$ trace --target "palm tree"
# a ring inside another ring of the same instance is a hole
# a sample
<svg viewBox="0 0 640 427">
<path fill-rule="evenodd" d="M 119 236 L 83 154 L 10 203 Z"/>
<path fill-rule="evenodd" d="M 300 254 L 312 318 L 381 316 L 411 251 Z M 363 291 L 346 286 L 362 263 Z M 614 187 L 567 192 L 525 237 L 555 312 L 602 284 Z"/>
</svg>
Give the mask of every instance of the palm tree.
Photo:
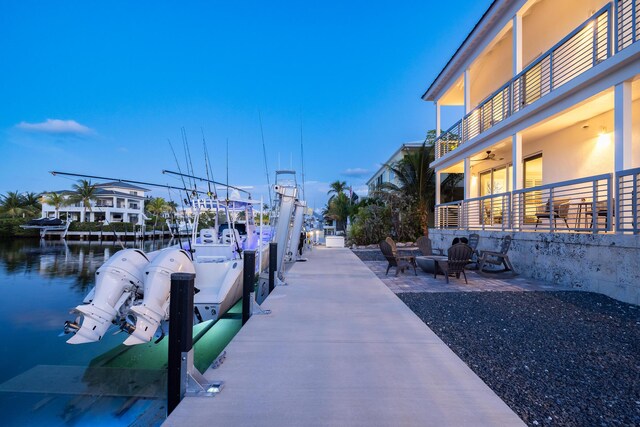
<svg viewBox="0 0 640 427">
<path fill-rule="evenodd" d="M 24 204 L 24 197 L 16 191 L 9 191 L 5 195 L 1 196 L 0 207 L 2 212 L 12 217 L 16 217 L 21 215 L 25 213 L 26 211 Z"/>
<path fill-rule="evenodd" d="M 151 215 L 155 216 L 154 229 L 155 231 L 159 216 L 166 212 L 170 210 L 171 208 L 163 198 L 159 197 L 158 198 L 154 198 L 146 204 L 146 209 Z"/>
<path fill-rule="evenodd" d="M 32 192 L 27 192 L 22 195 L 23 206 L 28 213 L 32 215 L 37 216 L 41 212 L 42 208 L 40 201 L 40 195 L 36 193 Z"/>
<path fill-rule="evenodd" d="M 434 159 L 434 145 L 428 145 L 426 140 L 420 149 L 416 151 L 408 153 L 399 161 L 392 165 L 389 165 L 390 170 L 395 174 L 399 182 L 399 186 L 393 183 L 384 183 L 381 189 L 385 189 L 400 193 L 416 202 L 415 206 L 420 222 L 420 227 L 424 235 L 428 237 L 428 223 L 429 211 L 434 208 L 435 198 L 435 171 L 428 166 Z"/>
<path fill-rule="evenodd" d="M 330 184 L 330 190 L 326 193 L 331 196 L 329 200 L 333 200 L 332 199 L 340 194 L 344 194 L 348 187 L 347 186 L 347 182 L 343 181 L 336 180 Z"/>
<path fill-rule="evenodd" d="M 82 203 L 83 207 L 83 214 L 81 218 L 81 222 L 84 222 L 86 218 L 86 214 L 87 210 L 91 212 L 91 202 L 97 199 L 96 193 L 97 189 L 95 184 L 91 184 L 91 181 L 82 179 L 72 186 L 75 192 L 70 198 L 70 201 L 77 203 Z"/>
<path fill-rule="evenodd" d="M 55 211 L 55 217 L 59 219 L 59 211 L 61 207 L 67 205 L 69 200 L 61 194 L 54 192 L 43 195 L 41 198 L 41 203 L 47 204 L 54 207 Z"/>
</svg>

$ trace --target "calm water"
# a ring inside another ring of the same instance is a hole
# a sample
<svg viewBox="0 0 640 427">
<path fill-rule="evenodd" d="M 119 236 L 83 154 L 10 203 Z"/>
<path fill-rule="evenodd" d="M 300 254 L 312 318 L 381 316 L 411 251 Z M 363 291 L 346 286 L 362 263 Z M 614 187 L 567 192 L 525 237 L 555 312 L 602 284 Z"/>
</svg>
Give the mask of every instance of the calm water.
<svg viewBox="0 0 640 427">
<path fill-rule="evenodd" d="M 92 287 L 95 270 L 121 247 L 112 244 L 44 242 L 29 240 L 0 241 L 0 284 L 2 291 L 0 298 L 0 409 L 3 425 L 90 426 L 111 425 L 158 425 L 165 417 L 165 371 L 167 338 L 160 342 L 131 348 L 120 345 L 125 338 L 123 334 L 107 334 L 101 342 L 81 345 L 70 345 L 65 342 L 69 336 L 59 336 L 65 321 L 75 319 L 68 311 L 79 304 Z M 225 336 L 224 342 L 213 343 L 203 339 L 196 346 L 196 363 L 202 370 L 214 359 L 239 328 L 237 320 L 214 325 L 201 325 L 194 331 L 204 336 L 217 328 L 217 336 Z M 145 250 L 154 249 L 147 243 Z"/>
</svg>

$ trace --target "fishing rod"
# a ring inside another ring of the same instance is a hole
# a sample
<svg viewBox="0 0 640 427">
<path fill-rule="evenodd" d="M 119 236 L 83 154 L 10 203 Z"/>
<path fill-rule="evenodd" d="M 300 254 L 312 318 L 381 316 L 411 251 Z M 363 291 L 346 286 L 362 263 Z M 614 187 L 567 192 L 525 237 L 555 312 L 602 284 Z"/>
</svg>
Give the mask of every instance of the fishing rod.
<svg viewBox="0 0 640 427">
<path fill-rule="evenodd" d="M 213 196 L 217 200 L 217 190 L 214 182 L 213 187 L 213 194 L 211 191 L 211 183 L 210 181 L 213 176 L 211 165 L 209 158 L 208 151 L 203 129 L 201 128 L 205 161 L 205 168 L 207 176 L 207 182 L 209 191 L 208 193 L 209 197 Z"/>
<path fill-rule="evenodd" d="M 301 163 L 302 185 L 302 199 L 306 201 L 305 194 L 305 180 L 304 165 L 304 161 L 303 140 L 303 124 L 302 119 L 301 117 L 300 136 L 301 158 Z"/>
<path fill-rule="evenodd" d="M 265 167 L 266 174 L 268 187 L 268 191 L 270 207 L 273 207 L 273 203 L 271 193 L 271 187 L 270 183 L 268 166 L 267 161 L 266 148 L 264 138 L 263 126 L 262 122 L 261 113 L 259 110 L 259 118 L 261 133 L 263 152 Z"/>
<path fill-rule="evenodd" d="M 190 178 L 204 182 L 210 181 L 212 183 L 217 185 L 221 185 L 247 194 L 251 197 L 251 193 L 250 192 L 239 187 L 235 186 L 204 178 L 190 175 L 172 171 L 166 170 L 162 170 L 162 174 L 169 174 L 178 176 L 182 176 Z M 198 191 L 199 193 L 203 193 L 202 191 Z"/>
<path fill-rule="evenodd" d="M 119 182 L 126 183 L 143 185 L 156 187 L 177 190 L 186 190 L 186 188 L 182 188 L 173 186 L 166 184 L 158 184 L 140 181 L 130 180 L 118 178 L 114 178 L 82 174 L 70 173 L 58 171 L 49 171 L 54 176 L 58 175 L 65 176 L 70 176 L 74 177 L 94 179 Z M 204 194 L 206 193 L 202 191 L 198 191 L 198 193 Z"/>
</svg>

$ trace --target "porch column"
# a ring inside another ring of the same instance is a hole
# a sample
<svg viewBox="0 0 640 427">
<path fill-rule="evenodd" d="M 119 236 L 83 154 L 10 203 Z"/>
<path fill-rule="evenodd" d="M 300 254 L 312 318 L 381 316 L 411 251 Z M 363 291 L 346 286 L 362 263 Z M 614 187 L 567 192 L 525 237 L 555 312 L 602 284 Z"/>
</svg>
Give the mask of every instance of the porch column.
<svg viewBox="0 0 640 427">
<path fill-rule="evenodd" d="M 435 204 L 438 205 L 441 203 L 441 173 L 440 171 L 436 171 L 435 176 Z"/>
<path fill-rule="evenodd" d="M 521 12 L 517 12 L 512 21 L 512 28 L 513 50 L 512 54 L 513 60 L 513 76 L 515 76 L 522 71 L 522 16 Z"/>
<path fill-rule="evenodd" d="M 436 115 L 436 138 L 440 136 L 441 132 L 441 107 L 439 101 L 435 101 Z"/>
<path fill-rule="evenodd" d="M 518 190 L 523 188 L 523 161 L 522 138 L 522 134 L 518 132 L 512 135 L 512 176 L 511 191 Z M 511 197 L 511 216 L 513 224 L 512 225 L 513 228 L 519 228 L 521 224 L 521 220 L 524 216 L 524 212 L 521 212 L 524 207 L 518 205 L 518 199 L 514 197 Z"/>
<path fill-rule="evenodd" d="M 471 70 L 467 69 L 464 72 L 464 101 L 465 115 L 469 113 L 471 110 L 470 87 L 470 71 Z"/>
<path fill-rule="evenodd" d="M 470 190 L 471 180 L 471 172 L 470 168 L 471 166 L 470 157 L 465 157 L 464 160 L 464 199 L 466 200 L 470 198 L 471 198 Z"/>
<path fill-rule="evenodd" d="M 512 178 L 511 191 L 518 190 L 523 188 L 523 161 L 522 138 L 522 134 L 519 132 L 512 136 L 512 166 L 513 174 Z"/>
<path fill-rule="evenodd" d="M 614 155 L 614 168 L 615 172 L 621 171 L 631 168 L 632 156 L 632 92 L 631 81 L 625 81 L 615 86 L 614 96 L 615 100 L 614 115 L 614 138 L 615 142 Z"/>
</svg>

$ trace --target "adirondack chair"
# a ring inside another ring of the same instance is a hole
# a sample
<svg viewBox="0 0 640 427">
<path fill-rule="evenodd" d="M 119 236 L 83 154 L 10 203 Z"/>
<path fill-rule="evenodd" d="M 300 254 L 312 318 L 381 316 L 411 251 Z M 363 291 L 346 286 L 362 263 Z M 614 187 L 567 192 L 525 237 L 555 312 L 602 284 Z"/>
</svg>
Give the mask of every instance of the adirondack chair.
<svg viewBox="0 0 640 427">
<path fill-rule="evenodd" d="M 504 265 L 505 269 L 500 271 L 511 271 L 516 274 L 515 270 L 507 255 L 512 239 L 510 235 L 506 235 L 502 240 L 501 247 L 499 252 L 487 251 L 482 251 L 482 254 L 478 262 L 478 267 L 481 272 L 486 264 L 499 265 Z"/>
<path fill-rule="evenodd" d="M 388 262 L 388 266 L 385 275 L 387 275 L 391 267 L 396 267 L 396 277 L 399 272 L 411 267 L 414 269 L 414 274 L 417 275 L 415 260 L 415 257 L 411 256 L 398 256 L 396 250 L 395 254 L 392 247 L 387 241 L 381 241 L 379 245 L 381 251 L 385 257 Z"/>
<path fill-rule="evenodd" d="M 461 273 L 463 274 L 466 284 L 468 284 L 464 267 L 471 262 L 471 256 L 473 252 L 472 248 L 468 245 L 464 243 L 458 243 L 448 249 L 448 260 L 437 261 L 438 266 L 445 276 L 446 283 L 449 283 L 449 274 L 455 274 L 458 279 Z M 437 274 L 434 270 L 434 279 Z"/>
<path fill-rule="evenodd" d="M 420 236 L 416 241 L 416 245 L 417 245 L 420 251 L 423 256 L 429 256 L 433 255 L 433 252 L 431 239 L 425 236 Z"/>
</svg>

